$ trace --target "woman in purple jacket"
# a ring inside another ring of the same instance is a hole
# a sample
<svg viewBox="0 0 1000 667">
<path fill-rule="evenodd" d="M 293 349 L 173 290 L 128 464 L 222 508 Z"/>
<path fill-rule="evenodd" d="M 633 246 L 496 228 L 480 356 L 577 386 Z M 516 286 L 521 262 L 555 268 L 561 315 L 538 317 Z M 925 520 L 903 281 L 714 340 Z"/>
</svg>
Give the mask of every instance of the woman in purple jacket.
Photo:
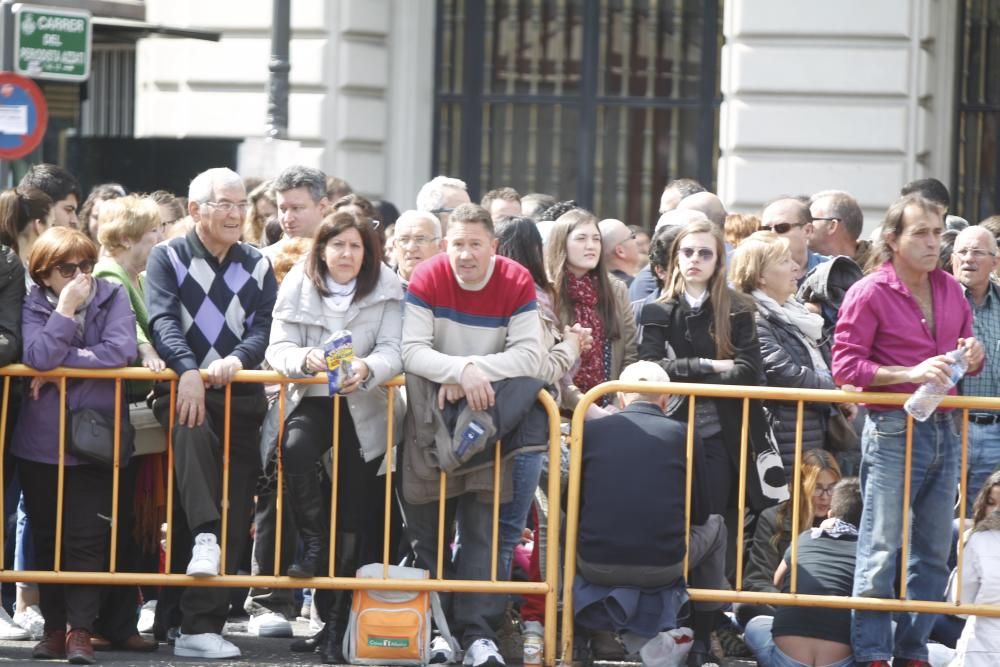
<svg viewBox="0 0 1000 667">
<path fill-rule="evenodd" d="M 128 365 L 137 354 L 135 319 L 123 287 L 92 277 L 98 249 L 83 233 L 64 226 L 47 230 L 35 243 L 27 265 L 34 284 L 23 305 L 24 363 L 43 372 L 59 366 L 82 368 L 113 368 Z M 41 570 L 54 570 L 57 482 L 59 465 L 59 380 L 35 378 L 21 409 L 11 448 L 20 472 L 27 511 L 32 523 L 37 567 Z M 111 515 L 112 469 L 76 458 L 67 451 L 65 461 L 61 570 L 67 571 L 106 571 L 109 548 L 109 522 L 104 518 Z M 99 586 L 40 585 L 40 606 L 45 623 L 43 640 L 33 649 L 33 659 L 67 659 L 79 665 L 95 662 L 90 637 L 100 604 Z M 90 407 L 113 416 L 115 407 L 115 388 L 112 380 L 67 380 L 67 411 Z"/>
</svg>

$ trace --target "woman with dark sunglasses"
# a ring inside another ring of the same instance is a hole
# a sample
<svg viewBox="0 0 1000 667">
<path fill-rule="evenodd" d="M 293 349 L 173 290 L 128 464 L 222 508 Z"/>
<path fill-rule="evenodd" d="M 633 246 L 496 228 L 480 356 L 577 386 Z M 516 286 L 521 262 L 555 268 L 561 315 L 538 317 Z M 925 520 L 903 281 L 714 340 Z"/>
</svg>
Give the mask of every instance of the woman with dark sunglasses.
<svg viewBox="0 0 1000 667">
<path fill-rule="evenodd" d="M 705 384 L 759 385 L 763 374 L 760 347 L 754 323 L 754 308 L 751 300 L 728 287 L 725 266 L 725 245 L 721 228 L 706 220 L 689 223 L 678 235 L 671 246 L 673 263 L 658 300 L 643 307 L 639 318 L 643 333 L 639 346 L 639 359 L 657 362 L 667 371 L 671 381 Z M 742 400 L 698 398 L 695 402 L 696 433 L 700 438 L 715 493 L 711 513 L 724 515 L 729 535 L 727 554 L 727 574 L 732 575 L 735 556 L 742 421 Z M 763 412 L 758 402 L 751 402 L 749 433 L 751 451 L 763 451 L 765 431 Z M 749 484 L 750 496 L 746 506 L 753 511 L 760 511 L 767 503 L 754 485 Z M 686 399 L 675 414 L 686 418 L 688 408 Z M 748 461 L 747 471 L 754 471 L 754 465 Z M 748 474 L 748 482 L 757 476 Z"/>
<path fill-rule="evenodd" d="M 24 363 L 42 372 L 61 366 L 80 368 L 114 368 L 128 365 L 137 355 L 136 320 L 123 287 L 92 276 L 98 252 L 94 243 L 81 232 L 64 226 L 45 231 L 32 247 L 28 269 L 34 284 L 23 305 Z M 37 570 L 53 570 L 57 511 L 63 512 L 61 567 L 63 571 L 106 571 L 109 552 L 109 524 L 106 518 L 111 514 L 112 469 L 75 456 L 67 448 L 64 454 L 64 507 L 56 507 L 60 454 L 60 380 L 53 378 L 34 378 L 22 406 L 10 449 L 19 470 L 28 517 L 31 521 Z M 91 638 L 102 595 L 99 586 L 44 584 L 39 586 L 41 612 L 44 619 L 44 635 L 31 654 L 35 659 L 67 659 L 74 664 L 90 664 L 95 661 Z M 91 408 L 113 418 L 115 411 L 115 383 L 111 380 L 83 379 L 66 381 L 66 421 L 71 412 Z M 122 430 L 121 452 L 131 448 Z"/>
</svg>

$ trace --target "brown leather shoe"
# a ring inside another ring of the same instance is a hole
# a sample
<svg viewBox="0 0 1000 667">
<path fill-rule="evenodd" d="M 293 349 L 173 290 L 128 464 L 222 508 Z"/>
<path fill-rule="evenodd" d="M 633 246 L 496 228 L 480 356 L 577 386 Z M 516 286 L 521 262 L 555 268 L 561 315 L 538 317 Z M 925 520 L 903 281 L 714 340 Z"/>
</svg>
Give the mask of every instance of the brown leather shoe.
<svg viewBox="0 0 1000 667">
<path fill-rule="evenodd" d="M 112 642 L 101 634 L 92 634 L 90 638 L 91 646 L 97 651 L 106 651 L 112 649 Z"/>
<path fill-rule="evenodd" d="M 66 636 L 65 654 L 69 663 L 74 664 L 87 665 L 96 663 L 96 659 L 93 648 L 91 644 L 91 633 L 84 629 L 73 629 Z"/>
<path fill-rule="evenodd" d="M 144 639 L 139 633 L 131 636 L 122 642 L 115 643 L 114 648 L 120 650 L 134 652 L 151 652 L 157 650 L 159 643 L 155 640 Z"/>
<path fill-rule="evenodd" d="M 56 659 L 61 659 L 66 657 L 66 632 L 62 630 L 44 631 L 43 639 L 39 643 L 35 645 L 32 651 L 32 658 L 49 660 Z"/>
</svg>

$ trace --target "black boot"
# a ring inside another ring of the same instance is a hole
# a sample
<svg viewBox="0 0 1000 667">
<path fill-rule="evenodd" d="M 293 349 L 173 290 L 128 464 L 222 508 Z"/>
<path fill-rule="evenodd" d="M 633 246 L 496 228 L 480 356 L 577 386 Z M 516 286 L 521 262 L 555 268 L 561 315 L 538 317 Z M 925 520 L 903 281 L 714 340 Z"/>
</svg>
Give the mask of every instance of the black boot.
<svg viewBox="0 0 1000 667">
<path fill-rule="evenodd" d="M 352 590 L 338 589 L 331 591 L 331 598 L 325 626 L 328 630 L 327 640 L 325 650 L 321 650 L 322 664 L 347 664 L 343 649 L 343 641 L 349 619 L 352 597 Z M 352 577 L 356 575 L 358 542 L 356 533 L 337 533 L 335 561 L 335 576 L 340 577 Z"/>
<path fill-rule="evenodd" d="M 291 511 L 303 546 L 301 557 L 288 566 L 287 576 L 297 578 L 311 578 L 322 570 L 325 559 L 327 531 L 327 519 L 319 479 L 314 472 L 302 475 L 286 475 L 286 479 Z"/>
<path fill-rule="evenodd" d="M 325 647 L 327 640 L 327 626 L 324 625 L 322 629 L 310 637 L 302 638 L 295 641 L 290 645 L 291 652 L 302 652 L 309 653 L 318 651 Z"/>
</svg>

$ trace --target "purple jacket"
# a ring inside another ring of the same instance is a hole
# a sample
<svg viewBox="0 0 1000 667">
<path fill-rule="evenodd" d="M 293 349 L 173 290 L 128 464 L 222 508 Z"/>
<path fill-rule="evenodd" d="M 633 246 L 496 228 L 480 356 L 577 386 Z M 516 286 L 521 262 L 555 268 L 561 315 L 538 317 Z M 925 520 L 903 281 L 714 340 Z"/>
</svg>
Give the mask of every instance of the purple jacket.
<svg viewBox="0 0 1000 667">
<path fill-rule="evenodd" d="M 135 317 L 124 288 L 96 278 L 96 293 L 86 311 L 84 341 L 78 337 L 74 320 L 59 314 L 47 300 L 41 287 L 33 287 L 24 302 L 22 331 L 24 343 L 23 363 L 39 370 L 50 370 L 59 366 L 78 368 L 113 368 L 127 366 L 137 355 Z M 24 397 L 10 450 L 14 456 L 42 463 L 57 464 L 59 453 L 59 383 L 48 383 L 42 387 L 38 400 Z M 93 408 L 110 413 L 114 410 L 115 385 L 113 380 L 67 380 L 67 409 Z M 65 459 L 67 465 L 86 464 L 67 452 Z"/>
</svg>

